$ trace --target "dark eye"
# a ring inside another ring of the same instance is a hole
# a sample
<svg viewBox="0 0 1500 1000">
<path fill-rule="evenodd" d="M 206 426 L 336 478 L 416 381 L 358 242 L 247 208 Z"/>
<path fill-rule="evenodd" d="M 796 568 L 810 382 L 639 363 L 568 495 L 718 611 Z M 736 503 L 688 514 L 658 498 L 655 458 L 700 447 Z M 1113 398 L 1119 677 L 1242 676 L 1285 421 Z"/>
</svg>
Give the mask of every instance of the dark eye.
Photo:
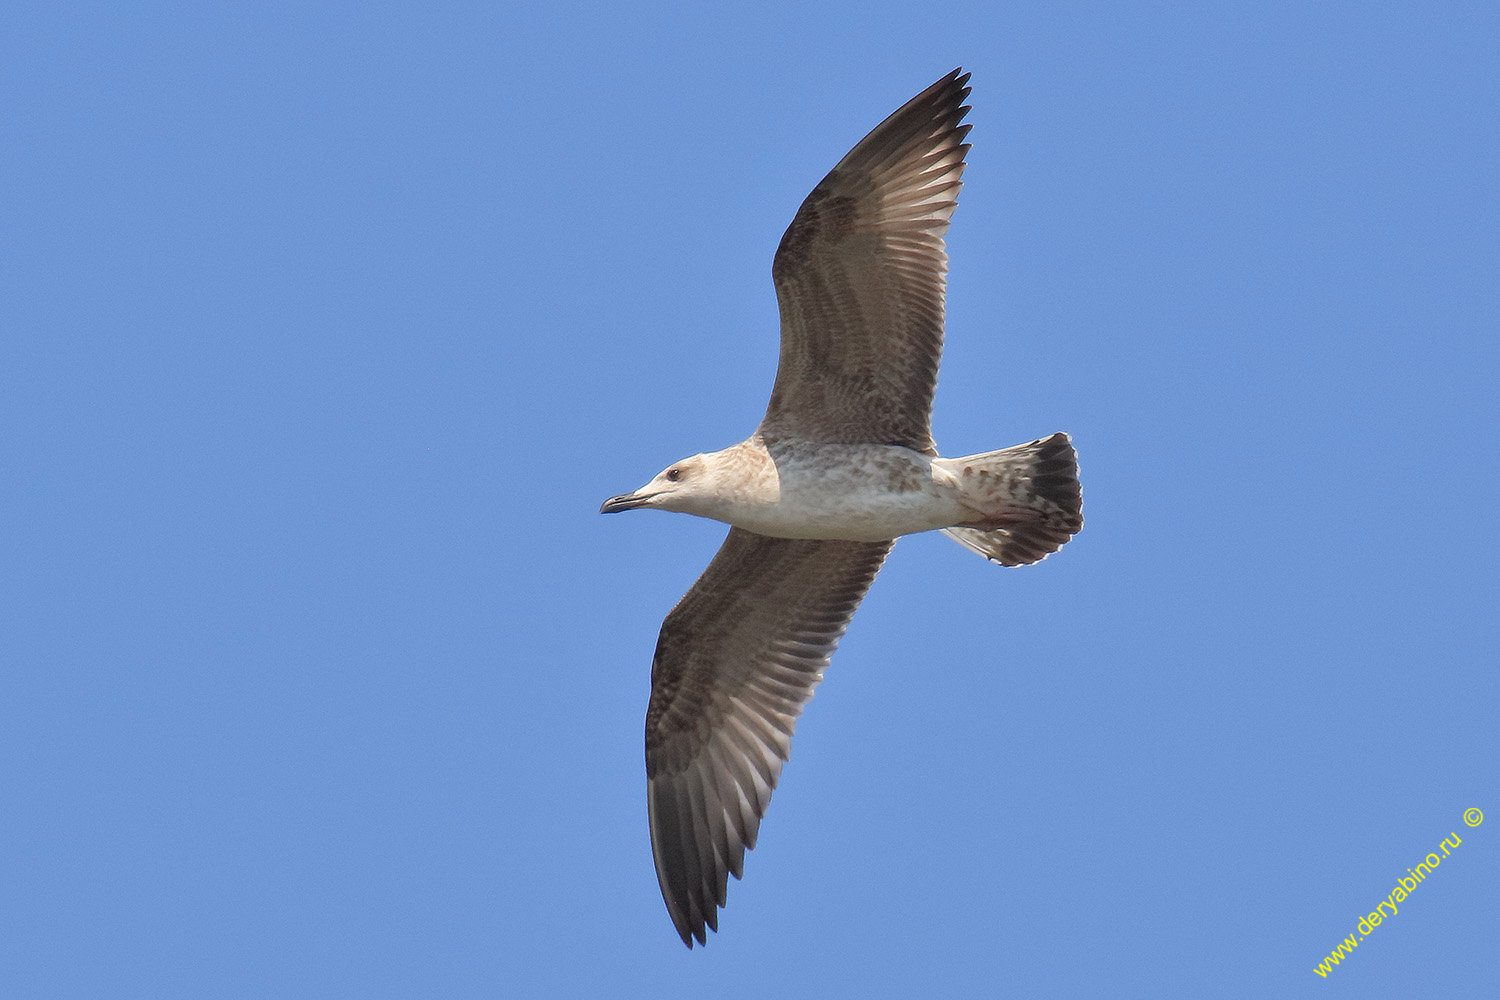
<svg viewBox="0 0 1500 1000">
<path fill-rule="evenodd" d="M 674 466 L 667 471 L 666 476 L 669 481 L 676 482 L 682 478 L 682 470 Z"/>
</svg>

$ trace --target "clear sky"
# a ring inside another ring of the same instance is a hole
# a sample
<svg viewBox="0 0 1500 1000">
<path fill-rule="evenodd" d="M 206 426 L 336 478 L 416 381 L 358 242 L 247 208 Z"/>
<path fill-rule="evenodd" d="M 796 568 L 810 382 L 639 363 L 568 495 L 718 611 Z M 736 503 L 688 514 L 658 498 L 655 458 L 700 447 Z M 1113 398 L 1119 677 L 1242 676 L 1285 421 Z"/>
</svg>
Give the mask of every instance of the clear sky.
<svg viewBox="0 0 1500 1000">
<path fill-rule="evenodd" d="M 1500 16 L 1494 3 L 998 4 L 726 5 L 147 3 L 11 9 L 0 32 L 0 597 L 0 993 L 15 998 L 262 997 L 1500 996 L 1499 532 Z M 803 719 L 780 790 L 708 948 L 686 952 L 662 907 L 649 854 L 641 742 L 651 654 L 662 617 L 708 562 L 724 529 L 680 515 L 595 513 L 679 457 L 739 441 L 760 419 L 777 358 L 770 257 L 798 202 L 852 144 L 902 102 L 958 64 L 973 72 L 971 164 L 952 232 L 948 337 L 934 430 L 945 454 L 966 454 L 1068 430 L 1081 454 L 1087 527 L 1040 567 L 1004 571 L 936 535 L 899 543 Z M 1462 841 L 1325 979 L 1314 969 L 1447 836 Z"/>
</svg>

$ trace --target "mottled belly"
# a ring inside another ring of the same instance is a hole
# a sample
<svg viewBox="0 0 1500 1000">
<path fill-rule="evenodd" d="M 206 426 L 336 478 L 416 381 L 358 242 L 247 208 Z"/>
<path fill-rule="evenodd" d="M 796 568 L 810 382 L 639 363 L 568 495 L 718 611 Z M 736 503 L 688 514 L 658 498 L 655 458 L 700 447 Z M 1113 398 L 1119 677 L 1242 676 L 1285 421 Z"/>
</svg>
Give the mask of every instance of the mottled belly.
<svg viewBox="0 0 1500 1000">
<path fill-rule="evenodd" d="M 879 446 L 821 446 L 775 457 L 781 490 L 774 502 L 749 504 L 735 512 L 734 525 L 774 537 L 877 541 L 958 524 L 975 514 L 957 502 L 949 473 L 933 467 L 927 457 L 908 449 Z"/>
</svg>

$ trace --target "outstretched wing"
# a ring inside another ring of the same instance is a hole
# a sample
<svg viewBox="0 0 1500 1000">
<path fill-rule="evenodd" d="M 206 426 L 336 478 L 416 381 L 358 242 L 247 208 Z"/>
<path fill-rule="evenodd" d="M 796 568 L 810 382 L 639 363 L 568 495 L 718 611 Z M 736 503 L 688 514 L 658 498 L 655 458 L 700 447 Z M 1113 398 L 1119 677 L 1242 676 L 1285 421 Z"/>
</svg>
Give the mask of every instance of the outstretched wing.
<svg viewBox="0 0 1500 1000">
<path fill-rule="evenodd" d="M 836 646 L 893 544 L 771 538 L 733 527 L 707 570 L 665 619 L 656 648 L 645 736 L 650 834 L 659 883 L 672 920 L 685 945 L 706 943 L 705 925 L 717 931 L 717 908 L 725 905 L 728 873 L 741 877 L 745 850 L 755 846 L 758 828 L 789 752 L 796 721 L 820 680 Z"/>
<path fill-rule="evenodd" d="M 964 143 L 968 75 L 955 70 L 894 113 L 853 148 L 807 197 L 782 239 L 772 265 L 781 318 L 781 345 L 778 372 L 761 432 L 766 438 L 791 437 L 822 442 L 899 444 L 936 455 L 930 433 L 930 414 L 943 340 L 947 257 L 943 238 L 956 205 L 968 145 Z"/>
</svg>

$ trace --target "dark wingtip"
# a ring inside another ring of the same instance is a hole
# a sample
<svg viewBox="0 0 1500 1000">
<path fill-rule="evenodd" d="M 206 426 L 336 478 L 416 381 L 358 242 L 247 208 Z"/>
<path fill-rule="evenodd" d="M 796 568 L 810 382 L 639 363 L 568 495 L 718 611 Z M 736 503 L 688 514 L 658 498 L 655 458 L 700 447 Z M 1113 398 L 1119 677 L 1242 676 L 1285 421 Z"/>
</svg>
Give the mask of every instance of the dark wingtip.
<svg viewBox="0 0 1500 1000">
<path fill-rule="evenodd" d="M 707 938 L 705 923 L 701 919 L 696 921 L 690 920 L 687 913 L 680 907 L 669 907 L 669 913 L 679 937 L 684 945 L 691 951 L 695 942 L 699 945 L 706 946 Z"/>
</svg>

